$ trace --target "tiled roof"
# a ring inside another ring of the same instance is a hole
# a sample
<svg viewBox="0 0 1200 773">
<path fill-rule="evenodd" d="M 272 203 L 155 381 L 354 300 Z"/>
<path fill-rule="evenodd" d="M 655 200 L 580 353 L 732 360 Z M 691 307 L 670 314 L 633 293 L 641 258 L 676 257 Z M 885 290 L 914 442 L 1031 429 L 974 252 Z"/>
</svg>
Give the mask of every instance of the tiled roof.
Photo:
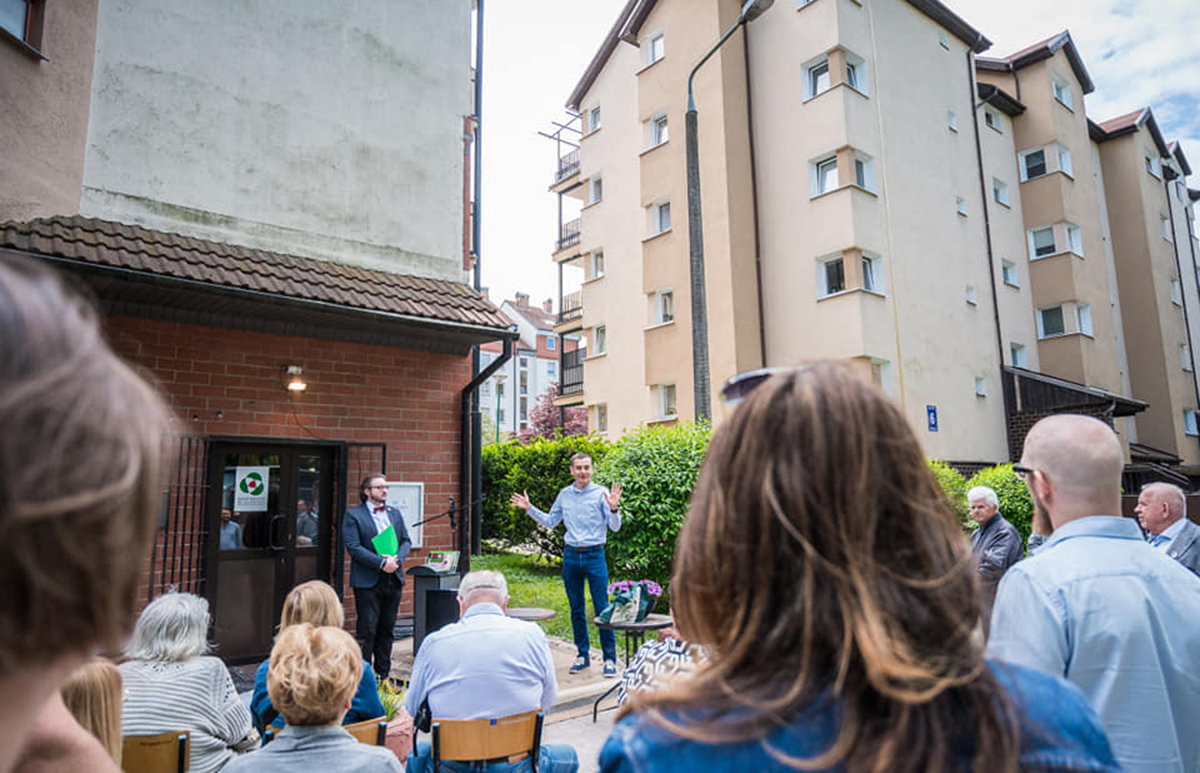
<svg viewBox="0 0 1200 773">
<path fill-rule="evenodd" d="M 1064 31 L 1026 47 L 1006 57 L 1000 58 L 977 57 L 976 64 L 979 69 L 998 71 L 1010 71 L 1022 68 L 1051 57 L 1062 48 L 1084 94 L 1094 92 L 1094 84 L 1087 71 L 1069 32 Z"/>
<path fill-rule="evenodd" d="M 545 312 L 542 307 L 522 306 L 510 301 L 508 306 L 515 312 L 520 314 L 536 328 L 540 330 L 552 329 L 557 322 L 557 318 L 556 314 Z"/>
<path fill-rule="evenodd" d="M 107 267 L 119 268 L 160 276 L 392 314 L 502 329 L 508 329 L 511 323 L 498 309 L 468 285 L 447 280 L 406 275 L 204 240 L 94 218 L 58 216 L 22 222 L 0 223 L 0 247 Z"/>
<path fill-rule="evenodd" d="M 1099 123 L 1100 128 L 1109 133 L 1137 125 L 1146 111 L 1144 107 L 1121 116 Z"/>
</svg>

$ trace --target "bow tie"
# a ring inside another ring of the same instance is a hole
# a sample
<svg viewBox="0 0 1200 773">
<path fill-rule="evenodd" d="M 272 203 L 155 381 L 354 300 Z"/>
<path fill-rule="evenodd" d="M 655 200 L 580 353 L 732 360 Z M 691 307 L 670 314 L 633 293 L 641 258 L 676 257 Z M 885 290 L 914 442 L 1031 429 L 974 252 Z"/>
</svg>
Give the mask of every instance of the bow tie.
<svg viewBox="0 0 1200 773">
<path fill-rule="evenodd" d="M 373 512 L 377 514 L 386 511 L 386 506 L 373 506 Z"/>
</svg>

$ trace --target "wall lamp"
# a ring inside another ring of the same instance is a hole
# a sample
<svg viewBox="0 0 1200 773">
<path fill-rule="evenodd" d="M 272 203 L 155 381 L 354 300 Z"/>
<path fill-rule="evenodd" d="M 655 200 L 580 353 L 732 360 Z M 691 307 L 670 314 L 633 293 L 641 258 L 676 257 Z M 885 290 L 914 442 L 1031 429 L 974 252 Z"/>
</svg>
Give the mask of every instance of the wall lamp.
<svg viewBox="0 0 1200 773">
<path fill-rule="evenodd" d="M 286 381 L 286 389 L 291 392 L 302 392 L 306 390 L 308 385 L 303 378 L 303 367 L 296 365 L 289 365 L 285 367 Z"/>
</svg>

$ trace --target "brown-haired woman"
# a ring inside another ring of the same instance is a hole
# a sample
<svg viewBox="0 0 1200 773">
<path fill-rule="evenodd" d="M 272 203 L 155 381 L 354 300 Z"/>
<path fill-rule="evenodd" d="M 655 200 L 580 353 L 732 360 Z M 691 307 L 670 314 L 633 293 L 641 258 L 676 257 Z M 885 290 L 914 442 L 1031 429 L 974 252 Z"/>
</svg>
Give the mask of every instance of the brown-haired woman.
<svg viewBox="0 0 1200 773">
<path fill-rule="evenodd" d="M 669 690 L 636 695 L 601 752 L 602 771 L 820 770 L 936 773 L 940 771 L 1117 770 L 1107 739 L 1080 694 L 1061 680 L 1013 666 L 985 662 L 981 637 L 975 631 L 981 602 L 971 553 L 926 464 L 921 447 L 900 410 L 882 393 L 834 363 L 737 380 L 735 390 L 754 389 L 713 437 L 677 547 L 671 594 L 682 636 L 706 648 L 706 665 Z"/>
</svg>

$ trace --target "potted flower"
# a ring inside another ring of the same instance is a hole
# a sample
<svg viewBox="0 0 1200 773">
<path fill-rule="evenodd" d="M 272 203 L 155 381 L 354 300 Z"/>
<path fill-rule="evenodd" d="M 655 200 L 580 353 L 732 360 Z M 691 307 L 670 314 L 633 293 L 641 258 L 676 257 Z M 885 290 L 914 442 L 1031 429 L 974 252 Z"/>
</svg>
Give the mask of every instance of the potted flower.
<svg viewBox="0 0 1200 773">
<path fill-rule="evenodd" d="M 385 711 L 388 723 L 384 745 L 393 752 L 403 764 L 407 763 L 407 759 L 412 747 L 413 735 L 413 723 L 412 718 L 404 707 L 404 692 L 396 687 L 390 680 L 384 679 L 377 682 L 378 694 Z"/>
<path fill-rule="evenodd" d="M 608 588 L 608 592 L 612 598 L 611 605 L 614 609 L 628 605 L 637 605 L 623 614 L 618 611 L 614 611 L 613 616 L 626 620 L 636 622 L 642 622 L 654 608 L 663 591 L 661 586 L 652 580 L 644 579 L 633 581 L 620 581 L 612 583 Z"/>
</svg>

